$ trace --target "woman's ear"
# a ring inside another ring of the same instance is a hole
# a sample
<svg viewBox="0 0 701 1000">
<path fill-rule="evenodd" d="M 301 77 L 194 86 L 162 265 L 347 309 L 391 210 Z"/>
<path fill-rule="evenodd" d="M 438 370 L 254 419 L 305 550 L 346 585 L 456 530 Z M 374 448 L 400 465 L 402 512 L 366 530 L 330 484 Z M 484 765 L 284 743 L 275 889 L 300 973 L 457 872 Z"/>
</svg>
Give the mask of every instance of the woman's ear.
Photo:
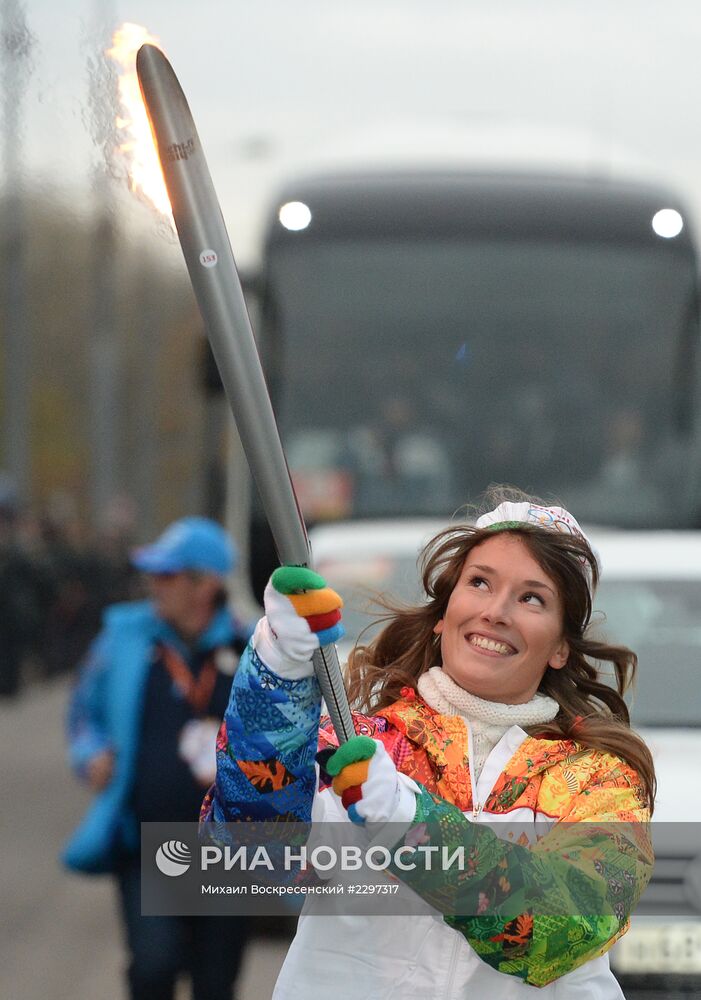
<svg viewBox="0 0 701 1000">
<path fill-rule="evenodd" d="M 444 622 L 442 617 L 433 628 L 433 632 L 438 635 L 442 634 Z"/>
<path fill-rule="evenodd" d="M 564 667 L 568 661 L 570 652 L 568 644 L 564 639 L 551 656 L 548 662 L 548 666 L 556 670 Z"/>
</svg>

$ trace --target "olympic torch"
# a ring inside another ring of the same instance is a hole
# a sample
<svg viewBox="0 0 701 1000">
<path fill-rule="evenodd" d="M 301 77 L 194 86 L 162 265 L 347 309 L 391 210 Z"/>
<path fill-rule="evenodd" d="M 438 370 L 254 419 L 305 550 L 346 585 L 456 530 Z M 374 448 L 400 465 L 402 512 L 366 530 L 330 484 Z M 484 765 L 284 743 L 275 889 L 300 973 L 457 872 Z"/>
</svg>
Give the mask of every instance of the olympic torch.
<svg viewBox="0 0 701 1000">
<path fill-rule="evenodd" d="M 187 100 L 170 63 L 158 47 L 145 43 L 138 51 L 136 63 L 140 86 L 153 133 L 180 243 L 220 376 L 273 535 L 280 563 L 288 565 L 310 565 L 311 555 L 307 534 L 280 439 L 225 224 Z M 338 741 L 344 742 L 355 734 L 352 718 L 335 647 L 330 644 L 314 655 L 314 667 Z"/>
</svg>

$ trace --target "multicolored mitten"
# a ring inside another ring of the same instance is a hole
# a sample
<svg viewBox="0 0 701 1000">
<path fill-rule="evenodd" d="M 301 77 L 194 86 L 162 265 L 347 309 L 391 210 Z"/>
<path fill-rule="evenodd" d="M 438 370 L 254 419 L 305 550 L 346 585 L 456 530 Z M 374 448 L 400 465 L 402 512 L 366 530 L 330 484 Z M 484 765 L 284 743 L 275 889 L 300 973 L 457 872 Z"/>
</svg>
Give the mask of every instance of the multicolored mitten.
<svg viewBox="0 0 701 1000">
<path fill-rule="evenodd" d="M 332 788 L 341 799 L 352 822 L 362 824 L 366 823 L 409 822 L 415 817 L 417 785 L 400 773 L 382 743 L 367 736 L 355 736 L 342 745 L 325 763 L 325 770 L 333 777 Z"/>
<path fill-rule="evenodd" d="M 294 679 L 312 675 L 313 671 L 311 660 L 316 650 L 341 638 L 344 634 L 341 618 L 342 599 L 320 575 L 304 567 L 286 567 L 278 568 L 272 575 L 264 591 L 265 617 L 259 621 L 254 634 L 253 645 L 259 656 L 270 669 L 282 676 Z"/>
</svg>

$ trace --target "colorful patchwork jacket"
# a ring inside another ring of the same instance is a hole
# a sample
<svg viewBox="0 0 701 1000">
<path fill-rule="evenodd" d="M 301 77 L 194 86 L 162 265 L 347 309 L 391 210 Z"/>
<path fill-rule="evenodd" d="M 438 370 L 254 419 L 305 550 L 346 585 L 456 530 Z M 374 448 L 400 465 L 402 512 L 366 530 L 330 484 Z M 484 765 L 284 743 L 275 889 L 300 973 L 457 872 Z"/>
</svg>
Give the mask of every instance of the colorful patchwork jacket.
<svg viewBox="0 0 701 1000">
<path fill-rule="evenodd" d="M 422 989 L 431 988 L 431 995 L 462 996 L 461 984 L 474 995 L 521 996 L 528 985 L 540 988 L 539 995 L 609 997 L 621 997 L 604 953 L 627 930 L 629 916 L 648 880 L 653 863 L 644 793 L 638 775 L 621 759 L 567 740 L 538 739 L 513 726 L 488 756 L 476 783 L 470 772 L 470 728 L 461 717 L 439 715 L 409 689 L 400 700 L 372 717 L 355 715 L 356 729 L 382 741 L 400 771 L 420 785 L 415 824 L 424 842 L 451 850 L 462 844 L 469 859 L 463 879 L 400 875 L 439 912 L 456 949 L 446 994 L 437 989 L 436 969 Z M 236 675 L 229 707 L 219 735 L 217 781 L 203 803 L 203 820 L 310 819 L 331 818 L 345 815 L 335 794 L 315 772 L 315 752 L 336 742 L 330 725 L 319 721 L 319 691 L 315 678 L 289 682 L 272 673 L 249 646 Z M 395 982 L 398 967 L 385 952 L 394 947 L 416 951 L 433 935 L 432 952 L 421 962 L 430 966 L 445 944 L 436 945 L 434 928 L 419 941 L 416 918 L 404 918 L 407 928 L 400 931 L 394 918 L 383 918 L 395 926 L 391 936 L 382 938 L 380 930 L 367 930 L 367 952 L 357 969 L 347 970 L 356 986 L 366 976 L 369 995 L 395 996 L 381 991 L 389 974 Z M 304 916 L 274 996 L 292 997 L 302 981 L 311 990 L 310 952 L 333 952 L 333 943 L 320 942 L 332 920 L 306 931 Z M 414 996 L 406 985 L 395 995 Z"/>
</svg>

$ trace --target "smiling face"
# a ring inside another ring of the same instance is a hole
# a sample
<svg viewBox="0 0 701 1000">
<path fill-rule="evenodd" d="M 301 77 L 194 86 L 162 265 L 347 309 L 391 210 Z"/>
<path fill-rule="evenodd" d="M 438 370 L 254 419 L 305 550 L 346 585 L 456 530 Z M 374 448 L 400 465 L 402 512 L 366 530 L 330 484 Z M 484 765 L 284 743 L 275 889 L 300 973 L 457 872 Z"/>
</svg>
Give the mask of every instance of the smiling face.
<svg viewBox="0 0 701 1000">
<path fill-rule="evenodd" d="M 567 662 L 569 649 L 563 635 L 563 607 L 556 585 L 535 560 L 524 541 L 517 535 L 503 532 L 479 544 L 469 552 L 458 581 L 450 596 L 444 616 L 433 630 L 440 635 L 443 670 L 462 688 L 484 699 L 511 704 L 525 703 L 533 697 L 548 666 L 560 670 Z"/>
</svg>

